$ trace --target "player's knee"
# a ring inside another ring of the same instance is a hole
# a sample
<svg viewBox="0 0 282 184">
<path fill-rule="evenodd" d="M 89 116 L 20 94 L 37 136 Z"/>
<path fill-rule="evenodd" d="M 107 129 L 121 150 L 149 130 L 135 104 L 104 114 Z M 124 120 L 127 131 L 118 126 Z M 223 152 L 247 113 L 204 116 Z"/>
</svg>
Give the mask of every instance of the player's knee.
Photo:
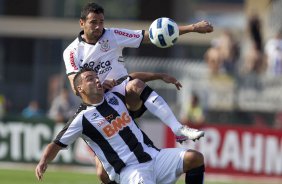
<svg viewBox="0 0 282 184">
<path fill-rule="evenodd" d="M 136 94 L 138 97 L 146 85 L 144 82 L 138 79 L 134 79 L 130 81 L 129 81 L 126 87 L 128 93 L 135 94 Z"/>
<path fill-rule="evenodd" d="M 128 83 L 126 87 L 126 103 L 129 110 L 134 111 L 138 110 L 142 105 L 142 100 L 140 99 L 140 95 L 145 86 L 145 83 L 138 79 L 135 79 L 129 82 Z"/>
<path fill-rule="evenodd" d="M 186 152 L 184 156 L 184 172 L 188 172 L 187 171 L 201 166 L 204 165 L 204 158 L 203 154 L 197 151 L 191 150 L 190 150 Z"/>
</svg>

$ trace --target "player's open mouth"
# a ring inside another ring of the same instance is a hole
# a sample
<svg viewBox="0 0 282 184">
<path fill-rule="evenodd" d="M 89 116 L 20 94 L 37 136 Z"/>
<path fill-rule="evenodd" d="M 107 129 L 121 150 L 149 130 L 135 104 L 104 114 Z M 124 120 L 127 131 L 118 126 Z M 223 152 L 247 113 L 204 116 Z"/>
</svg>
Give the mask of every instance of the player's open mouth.
<svg viewBox="0 0 282 184">
<path fill-rule="evenodd" d="M 102 89 L 102 87 L 101 83 L 97 83 L 97 87 L 98 89 Z"/>
</svg>

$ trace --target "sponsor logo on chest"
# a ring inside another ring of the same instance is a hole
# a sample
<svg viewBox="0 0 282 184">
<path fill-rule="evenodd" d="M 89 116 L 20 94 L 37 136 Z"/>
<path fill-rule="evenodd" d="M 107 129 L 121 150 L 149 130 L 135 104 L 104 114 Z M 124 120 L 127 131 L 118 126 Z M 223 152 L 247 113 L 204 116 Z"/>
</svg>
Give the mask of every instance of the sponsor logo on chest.
<svg viewBox="0 0 282 184">
<path fill-rule="evenodd" d="M 80 68 L 88 68 L 93 70 L 99 75 L 101 75 L 108 72 L 112 69 L 111 62 L 109 60 L 100 62 L 95 66 L 95 61 L 91 61 L 83 64 L 83 65 L 80 66 Z"/>
<path fill-rule="evenodd" d="M 111 137 L 128 125 L 131 121 L 131 117 L 125 112 L 123 112 L 122 115 L 117 117 L 110 122 L 110 124 L 108 124 L 104 127 L 102 129 L 105 134 L 107 137 Z"/>
</svg>

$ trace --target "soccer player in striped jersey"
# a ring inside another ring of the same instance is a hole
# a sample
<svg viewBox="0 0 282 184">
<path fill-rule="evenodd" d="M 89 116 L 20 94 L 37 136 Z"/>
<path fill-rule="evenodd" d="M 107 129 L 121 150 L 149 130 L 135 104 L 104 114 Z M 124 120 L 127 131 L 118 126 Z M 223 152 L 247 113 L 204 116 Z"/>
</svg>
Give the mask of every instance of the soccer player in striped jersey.
<svg viewBox="0 0 282 184">
<path fill-rule="evenodd" d="M 81 98 L 84 104 L 84 108 L 74 116 L 61 131 L 57 136 L 54 141 L 47 146 L 35 170 L 35 173 L 38 180 L 42 180 L 44 172 L 46 171 L 48 163 L 52 161 L 60 150 L 67 147 L 80 137 L 84 139 L 91 149 L 96 153 L 103 165 L 111 180 L 123 184 L 129 184 L 144 183 L 148 184 L 165 183 L 175 183 L 182 173 L 186 173 L 186 183 L 203 184 L 204 168 L 204 159 L 202 154 L 193 150 L 188 150 L 181 148 L 159 149 L 154 146 L 153 143 L 137 125 L 129 112 L 125 102 L 125 98 L 126 92 L 130 90 L 140 95 L 141 99 L 149 110 L 154 106 L 158 106 L 163 116 L 161 119 L 165 118 L 168 126 L 175 132 L 176 127 L 181 126 L 161 97 L 148 86 L 139 86 L 131 89 L 132 85 L 126 85 L 139 79 L 131 80 L 126 80 L 109 91 L 105 93 L 103 88 L 96 73 L 88 69 L 83 69 L 74 76 L 74 87 L 77 93 Z M 152 113 L 158 116 L 158 112 L 153 111 Z M 181 132 L 182 136 L 186 136 L 185 132 Z"/>
<path fill-rule="evenodd" d="M 87 67 L 95 70 L 105 90 L 106 89 L 110 89 L 123 80 L 127 78 L 128 74 L 131 78 L 137 78 L 145 82 L 152 80 L 162 80 L 167 83 L 171 83 L 175 85 L 178 90 L 182 87 L 180 82 L 175 79 L 174 77 L 167 74 L 161 73 L 137 72 L 129 74 L 128 73 L 124 65 L 124 60 L 122 52 L 124 48 L 138 48 L 143 43 L 151 43 L 149 37 L 148 31 L 142 30 L 133 30 L 117 28 L 104 28 L 104 8 L 95 3 L 87 3 L 81 11 L 80 26 L 82 30 L 78 35 L 78 36 L 64 51 L 63 56 L 67 74 L 73 90 L 73 78 L 80 69 Z M 135 111 L 134 118 L 140 117 L 146 109 L 142 103 L 140 103 L 140 97 L 130 91 L 126 96 L 126 105 L 133 111 Z M 181 35 L 189 32 L 208 33 L 213 31 L 213 27 L 206 21 L 202 21 L 191 25 L 180 26 L 179 29 Z M 99 167 L 99 163 L 97 161 L 97 172 L 103 182 L 104 181 L 103 177 L 103 169 Z M 177 137 L 179 141 L 185 140 L 185 137 Z M 194 133 L 192 128 L 190 132 Z M 136 83 L 130 83 L 135 85 Z"/>
</svg>

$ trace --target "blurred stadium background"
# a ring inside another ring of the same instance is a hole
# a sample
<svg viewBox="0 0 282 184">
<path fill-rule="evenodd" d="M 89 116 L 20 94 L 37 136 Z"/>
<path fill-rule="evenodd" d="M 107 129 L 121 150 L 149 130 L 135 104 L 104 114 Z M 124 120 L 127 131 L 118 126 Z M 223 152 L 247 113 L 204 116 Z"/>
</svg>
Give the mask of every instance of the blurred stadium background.
<svg viewBox="0 0 282 184">
<path fill-rule="evenodd" d="M 141 71 L 164 72 L 173 75 L 183 83 L 183 89 L 179 92 L 172 86 L 159 81 L 150 83 L 167 101 L 178 116 L 186 123 L 188 110 L 192 95 L 197 95 L 204 118 L 201 122 L 188 125 L 206 129 L 206 138 L 196 143 L 189 142 L 184 145 L 176 145 L 170 131 L 165 128 L 159 121 L 147 114 L 141 120 L 140 125 L 156 143 L 160 147 L 169 147 L 180 146 L 191 147 L 199 150 L 205 154 L 207 169 L 207 179 L 214 181 L 219 179 L 236 181 L 243 178 L 247 181 L 251 181 L 255 178 L 259 178 L 260 183 L 282 183 L 282 71 L 272 72 L 261 62 L 253 63 L 252 57 L 245 57 L 254 51 L 251 46 L 253 42 L 259 42 L 262 48 L 282 27 L 282 0 L 153 0 L 110 0 L 106 1 L 95 0 L 105 8 L 106 27 L 120 27 L 132 29 L 147 29 L 152 21 L 159 17 L 170 17 L 180 24 L 191 24 L 204 19 L 212 23 L 214 27 L 214 32 L 210 34 L 203 34 L 191 33 L 181 37 L 174 47 L 166 49 L 159 49 L 152 45 L 143 45 L 138 49 L 125 49 L 124 53 L 127 67 L 130 71 Z M 7 163 L 36 163 L 40 157 L 43 148 L 63 125 L 55 122 L 47 116 L 53 99 L 58 95 L 62 88 L 69 88 L 62 56 L 63 49 L 77 36 L 80 29 L 78 22 L 81 8 L 88 0 L 31 0 L 27 1 L 11 0 L 0 0 L 0 167 L 5 168 Z M 238 50 L 237 56 L 231 70 L 223 64 L 219 65 L 216 73 L 206 58 L 208 50 L 221 44 L 218 39 L 227 30 L 232 34 Z M 89 153 L 82 143 L 77 142 L 72 148 L 61 155 L 55 162 L 69 165 L 90 166 L 88 157 Z M 41 116 L 27 118 L 23 116 L 22 111 L 32 101 L 36 101 L 39 105 Z M 74 100 L 78 101 L 77 97 L 71 96 Z M 259 24 L 252 24 L 255 19 Z"/>
</svg>

